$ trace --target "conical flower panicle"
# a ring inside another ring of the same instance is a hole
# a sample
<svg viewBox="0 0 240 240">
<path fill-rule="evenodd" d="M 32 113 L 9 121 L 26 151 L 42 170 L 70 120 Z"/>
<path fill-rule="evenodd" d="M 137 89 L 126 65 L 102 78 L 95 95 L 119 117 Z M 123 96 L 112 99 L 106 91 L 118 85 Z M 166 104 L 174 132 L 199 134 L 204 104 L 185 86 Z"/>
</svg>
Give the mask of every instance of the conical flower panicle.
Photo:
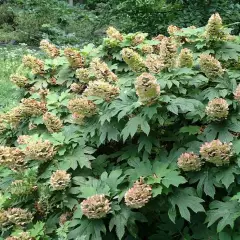
<svg viewBox="0 0 240 240">
<path fill-rule="evenodd" d="M 0 212 L 0 229 L 8 225 L 9 224 L 7 215 L 7 211 L 5 211 L 1 209 Z"/>
<path fill-rule="evenodd" d="M 185 67 L 191 68 L 193 65 L 193 55 L 190 49 L 185 48 L 183 49 L 182 49 L 179 55 L 178 60 L 178 66 L 182 68 Z"/>
<path fill-rule="evenodd" d="M 71 67 L 75 69 L 84 67 L 84 60 L 79 51 L 75 50 L 71 48 L 67 48 L 64 50 L 64 54 L 68 60 L 71 66 Z"/>
<path fill-rule="evenodd" d="M 24 152 L 27 158 L 33 160 L 49 161 L 50 160 L 55 156 L 56 152 L 55 148 L 51 142 L 47 140 L 40 140 L 36 141 L 29 141 L 26 148 L 25 148 Z"/>
<path fill-rule="evenodd" d="M 80 82 L 80 84 L 74 83 L 72 83 L 70 87 L 70 90 L 75 93 L 78 94 L 82 93 L 86 87 L 86 85 L 85 84 L 81 84 Z"/>
<path fill-rule="evenodd" d="M 32 70 L 33 74 L 40 74 L 40 75 L 44 74 L 45 70 L 44 69 L 44 62 L 41 60 L 31 55 L 25 55 L 23 58 L 23 65 L 26 67 L 28 67 Z"/>
<path fill-rule="evenodd" d="M 31 183 L 27 181 L 23 180 L 16 180 L 12 182 L 9 188 L 9 192 L 10 191 L 12 195 L 22 196 L 24 195 L 28 195 L 32 193 L 36 188 L 36 186 L 35 186 Z"/>
<path fill-rule="evenodd" d="M 6 238 L 6 240 L 33 240 L 35 239 L 31 237 L 30 234 L 31 233 L 26 232 L 22 232 L 20 233 L 16 236 L 11 236 Z"/>
<path fill-rule="evenodd" d="M 122 51 L 122 57 L 123 59 L 126 63 L 132 70 L 132 71 L 137 72 L 144 72 L 146 69 L 146 67 L 143 59 L 138 53 L 133 50 L 129 48 L 124 48 Z"/>
<path fill-rule="evenodd" d="M 38 100 L 27 98 L 29 99 L 22 99 L 20 106 L 21 109 L 24 116 L 25 115 L 26 117 L 31 116 L 39 116 L 46 112 L 46 104 L 42 102 L 36 101 Z"/>
<path fill-rule="evenodd" d="M 28 135 L 20 135 L 17 140 L 17 143 L 21 145 L 23 144 L 27 144 L 30 140 L 31 142 L 31 137 Z"/>
<path fill-rule="evenodd" d="M 110 82 L 118 81 L 117 80 L 117 76 L 111 71 L 106 63 L 100 60 L 100 58 L 95 58 L 91 61 L 90 66 L 90 68 L 94 74 L 97 79 L 100 80 L 104 80 Z"/>
<path fill-rule="evenodd" d="M 85 216 L 90 219 L 97 219 L 104 218 L 109 212 L 111 209 L 110 202 L 103 194 L 101 195 L 95 195 L 90 197 L 85 200 L 82 201 L 81 206 L 82 211 Z"/>
<path fill-rule="evenodd" d="M 224 71 L 222 67 L 220 62 L 212 56 L 207 54 L 201 54 L 200 57 L 200 68 L 203 73 L 209 78 L 213 78 L 220 77 L 224 74 Z"/>
<path fill-rule="evenodd" d="M 17 148 L 13 147 L 8 147 L 0 146 L 0 164 L 10 168 L 10 169 L 17 170 L 22 169 L 25 164 L 25 155 L 23 151 Z"/>
<path fill-rule="evenodd" d="M 239 83 L 234 93 L 234 99 L 238 101 L 239 103 L 240 101 L 240 85 Z"/>
<path fill-rule="evenodd" d="M 197 155 L 192 152 L 188 152 L 181 154 L 182 155 L 178 158 L 178 162 L 177 163 L 179 168 L 186 172 L 189 171 L 197 171 L 201 170 L 202 163 L 201 159 Z"/>
<path fill-rule="evenodd" d="M 59 50 L 55 45 L 50 43 L 48 40 L 42 40 L 40 43 L 40 49 L 42 49 L 49 57 L 54 58 L 60 55 L 60 51 Z"/>
<path fill-rule="evenodd" d="M 212 14 L 208 21 L 208 23 L 206 27 L 205 36 L 209 39 L 213 40 L 218 39 L 222 39 L 224 36 L 222 21 L 222 20 L 219 14 L 217 13 L 213 14 Z"/>
<path fill-rule="evenodd" d="M 164 70 L 164 64 L 163 64 L 160 56 L 156 54 L 148 54 L 146 57 L 145 64 L 149 71 L 149 72 L 154 73 L 159 73 L 163 68 Z"/>
<path fill-rule="evenodd" d="M 159 54 L 161 58 L 162 63 L 164 66 L 164 68 L 171 68 L 175 67 L 176 63 L 177 53 L 177 46 L 173 41 L 171 38 L 165 37 L 164 37 L 161 42 L 160 48 L 160 52 Z"/>
<path fill-rule="evenodd" d="M 87 87 L 83 93 L 83 96 L 87 97 L 92 96 L 99 97 L 103 99 L 108 102 L 112 101 L 114 99 L 119 95 L 120 89 L 116 86 L 110 84 L 110 83 L 100 80 L 96 80 L 98 81 L 93 81 L 89 82 L 89 86 Z"/>
<path fill-rule="evenodd" d="M 107 29 L 106 33 L 108 37 L 116 40 L 121 41 L 119 42 L 123 41 L 123 37 L 121 33 L 115 28 L 111 26 Z"/>
<path fill-rule="evenodd" d="M 150 185 L 144 183 L 143 179 L 141 178 L 140 180 L 135 182 L 132 188 L 131 188 L 125 193 L 125 197 L 124 195 L 126 205 L 130 207 L 131 208 L 137 208 L 135 209 L 141 208 L 147 204 L 151 198 L 152 196 L 152 189 Z"/>
<path fill-rule="evenodd" d="M 18 86 L 18 87 L 23 88 L 28 86 L 29 84 L 29 80 L 24 76 L 17 74 L 12 74 L 10 77 L 11 82 L 12 82 Z"/>
<path fill-rule="evenodd" d="M 33 215 L 31 213 L 24 209 L 18 208 L 9 208 L 7 211 L 7 213 L 8 221 L 11 223 L 19 226 L 23 226 L 31 222 L 33 218 Z"/>
<path fill-rule="evenodd" d="M 134 34 L 132 38 L 132 44 L 135 46 L 140 44 L 144 42 L 144 41 L 148 35 L 149 34 L 140 32 L 135 34 Z"/>
<path fill-rule="evenodd" d="M 90 117 L 96 114 L 97 112 L 97 108 L 95 104 L 90 100 L 87 99 L 87 98 L 81 97 L 83 98 L 77 98 L 70 100 L 68 104 L 68 108 L 71 113 L 77 113 L 81 114 L 81 115 L 86 117 Z"/>
<path fill-rule="evenodd" d="M 152 40 L 159 41 L 159 43 L 155 45 L 153 45 L 154 52 L 155 54 L 159 54 L 160 52 L 161 45 L 161 41 L 165 38 L 165 36 L 161 34 L 160 34 L 157 36 L 152 38 Z"/>
<path fill-rule="evenodd" d="M 69 186 L 71 180 L 70 173 L 69 175 L 66 171 L 62 170 L 58 170 L 52 174 L 50 180 L 50 184 L 53 190 L 63 190 Z"/>
<path fill-rule="evenodd" d="M 174 36 L 175 33 L 181 30 L 179 27 L 173 25 L 169 25 L 171 26 L 168 26 L 167 31 L 168 32 L 170 36 Z"/>
<path fill-rule="evenodd" d="M 220 121 L 226 119 L 229 113 L 229 108 L 228 104 L 226 100 L 221 98 L 216 98 L 212 100 L 208 102 L 208 104 L 205 111 L 209 119 L 213 121 Z"/>
<path fill-rule="evenodd" d="M 144 44 L 141 48 L 141 52 L 144 54 L 152 54 L 154 50 L 153 46 L 148 44 Z"/>
<path fill-rule="evenodd" d="M 21 106 L 22 105 L 18 106 L 10 110 L 6 115 L 6 122 L 10 124 L 12 127 L 16 128 L 21 122 L 25 117 Z"/>
<path fill-rule="evenodd" d="M 43 122 L 50 133 L 58 132 L 62 130 L 63 126 L 63 124 L 61 120 L 56 116 L 50 113 L 51 112 L 46 112 L 43 116 Z"/>
<path fill-rule="evenodd" d="M 219 140 L 214 140 L 211 142 L 207 142 L 202 145 L 200 149 L 200 153 L 203 159 L 204 159 L 208 162 L 215 164 L 217 166 L 219 166 L 228 165 L 230 161 L 231 155 L 232 157 L 231 143 L 223 143 L 218 139 Z"/>
<path fill-rule="evenodd" d="M 76 70 L 76 78 L 78 78 L 80 82 L 87 83 L 92 80 L 92 77 L 90 72 L 89 69 L 85 68 L 80 68 Z"/>
<path fill-rule="evenodd" d="M 160 86 L 157 82 L 156 78 L 152 75 L 148 73 L 143 73 L 136 79 L 135 84 L 136 93 L 138 96 L 140 101 L 144 104 L 151 104 L 159 97 L 160 93 Z"/>
</svg>

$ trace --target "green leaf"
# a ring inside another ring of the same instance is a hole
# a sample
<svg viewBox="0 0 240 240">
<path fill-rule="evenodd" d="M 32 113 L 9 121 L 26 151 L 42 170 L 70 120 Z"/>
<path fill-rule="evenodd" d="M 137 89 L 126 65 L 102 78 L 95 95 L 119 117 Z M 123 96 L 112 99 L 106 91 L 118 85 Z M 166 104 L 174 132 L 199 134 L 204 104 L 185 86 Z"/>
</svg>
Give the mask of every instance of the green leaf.
<svg viewBox="0 0 240 240">
<path fill-rule="evenodd" d="M 200 127 L 198 126 L 187 126 L 180 128 L 179 132 L 182 133 L 188 133 L 190 135 L 195 135 L 200 133 Z"/>
<path fill-rule="evenodd" d="M 231 166 L 224 169 L 222 169 L 217 173 L 216 177 L 217 181 L 221 182 L 225 187 L 227 189 L 228 189 L 230 185 L 234 182 L 235 178 L 234 174 L 239 174 L 239 170 L 235 167 L 237 166 Z"/>
<path fill-rule="evenodd" d="M 227 225 L 229 225 L 233 228 L 234 227 L 234 223 L 237 218 L 240 217 L 240 204 L 236 201 L 229 201 L 225 202 L 217 201 L 213 201 L 209 206 L 210 210 L 207 212 L 207 216 L 206 221 L 208 223 L 208 227 L 218 221 L 217 228 L 217 232 L 221 232 Z"/>
<path fill-rule="evenodd" d="M 204 200 L 198 197 L 196 197 L 195 192 L 192 188 L 186 188 L 184 189 L 177 189 L 169 199 L 170 203 L 172 206 L 173 207 L 169 209 L 169 216 L 172 221 L 175 222 L 176 211 L 176 207 L 178 207 L 179 211 L 181 216 L 188 221 L 190 221 L 190 213 L 189 209 L 190 209 L 196 213 L 199 212 L 205 212 L 205 211 L 201 203 L 205 201 Z"/>
</svg>

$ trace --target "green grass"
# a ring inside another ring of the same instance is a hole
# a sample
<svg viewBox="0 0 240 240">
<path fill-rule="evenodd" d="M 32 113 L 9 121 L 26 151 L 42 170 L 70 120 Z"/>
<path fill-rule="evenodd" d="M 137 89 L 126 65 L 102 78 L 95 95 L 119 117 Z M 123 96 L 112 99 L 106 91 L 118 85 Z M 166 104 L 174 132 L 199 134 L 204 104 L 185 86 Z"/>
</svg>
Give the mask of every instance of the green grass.
<svg viewBox="0 0 240 240">
<path fill-rule="evenodd" d="M 18 104 L 22 96 L 22 90 L 16 87 L 15 86 L 10 80 L 10 75 L 15 72 L 17 68 L 21 63 L 22 56 L 26 54 L 34 54 L 35 52 L 36 51 L 30 50 L 25 46 L 9 46 L 7 47 L 0 47 L 0 112 L 7 110 Z"/>
</svg>

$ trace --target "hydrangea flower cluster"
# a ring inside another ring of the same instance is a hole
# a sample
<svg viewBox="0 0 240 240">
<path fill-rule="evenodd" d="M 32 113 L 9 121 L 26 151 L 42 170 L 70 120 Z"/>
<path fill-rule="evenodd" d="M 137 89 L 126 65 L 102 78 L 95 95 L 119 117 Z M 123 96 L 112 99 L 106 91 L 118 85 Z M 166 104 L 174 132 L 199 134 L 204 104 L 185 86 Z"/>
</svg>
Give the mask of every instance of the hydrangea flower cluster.
<svg viewBox="0 0 240 240">
<path fill-rule="evenodd" d="M 126 205 L 132 208 L 138 209 L 141 208 L 147 204 L 151 198 L 152 194 L 152 189 L 150 185 L 144 183 L 144 180 L 141 178 L 140 180 L 135 182 L 132 188 L 129 189 L 126 193 L 124 197 Z"/>
<path fill-rule="evenodd" d="M 71 48 L 65 48 L 64 50 L 64 54 L 68 60 L 70 64 L 71 67 L 75 69 L 80 68 L 82 68 L 84 65 L 84 60 L 79 51 L 75 50 Z"/>
<path fill-rule="evenodd" d="M 154 73 L 159 73 L 163 68 L 164 70 L 164 64 L 162 62 L 160 55 L 154 54 L 148 54 L 146 57 L 145 64 L 149 71 L 149 72 Z"/>
<path fill-rule="evenodd" d="M 175 66 L 176 65 L 177 51 L 177 46 L 173 41 L 171 38 L 165 37 L 161 40 L 160 51 L 160 53 L 161 61 L 164 66 L 164 68 L 171 68 Z"/>
<path fill-rule="evenodd" d="M 29 81 L 26 77 L 19 74 L 12 74 L 10 77 L 11 82 L 12 82 L 18 86 L 18 87 L 23 88 L 28 86 L 29 85 Z"/>
<path fill-rule="evenodd" d="M 20 233 L 16 236 L 11 236 L 6 238 L 6 240 L 33 240 L 35 239 L 31 237 L 29 232 L 22 232 Z"/>
<path fill-rule="evenodd" d="M 121 33 L 115 28 L 111 26 L 107 29 L 106 33 L 108 37 L 116 40 L 121 41 L 119 42 L 123 41 L 123 37 Z"/>
<path fill-rule="evenodd" d="M 151 104 L 159 97 L 160 93 L 160 86 L 157 82 L 156 78 L 152 75 L 149 73 L 143 73 L 136 79 L 135 83 L 136 93 L 138 96 L 140 101 L 144 104 Z"/>
<path fill-rule="evenodd" d="M 172 36 L 175 35 L 173 34 L 180 30 L 181 29 L 176 26 L 172 25 L 170 25 L 169 27 L 168 25 L 167 31 L 171 37 Z"/>
<path fill-rule="evenodd" d="M 61 215 L 59 219 L 59 225 L 64 225 L 65 223 L 66 222 L 70 220 L 72 216 L 72 213 L 71 212 L 67 212 L 62 214 Z"/>
<path fill-rule="evenodd" d="M 90 68 L 93 73 L 98 80 L 104 80 L 110 82 L 118 81 L 117 80 L 117 76 L 111 71 L 106 63 L 100 60 L 100 58 L 95 58 L 91 61 L 90 66 Z"/>
<path fill-rule="evenodd" d="M 70 173 L 69 175 L 66 171 L 62 170 L 58 170 L 52 174 L 50 180 L 50 184 L 53 190 L 63 190 L 69 186 L 71 180 Z"/>
<path fill-rule="evenodd" d="M 140 44 L 144 42 L 145 38 L 149 35 L 148 34 L 140 32 L 139 32 L 135 34 L 134 34 L 132 38 L 132 44 L 135 46 Z"/>
<path fill-rule="evenodd" d="M 74 83 L 72 83 L 70 87 L 70 90 L 75 93 L 78 94 L 82 93 L 85 88 L 85 84 L 81 84 L 80 82 L 80 84 Z"/>
<path fill-rule="evenodd" d="M 55 45 L 50 43 L 48 40 L 42 40 L 40 43 L 40 49 L 42 49 L 49 57 L 54 58 L 60 55 L 60 51 L 59 50 Z"/>
<path fill-rule="evenodd" d="M 150 54 L 153 53 L 154 49 L 152 45 L 146 44 L 144 44 L 141 48 L 142 53 L 146 54 Z"/>
<path fill-rule="evenodd" d="M 46 112 L 43 116 L 43 121 L 46 127 L 50 133 L 58 132 L 62 130 L 63 124 L 61 120 L 56 116 L 49 112 Z"/>
<path fill-rule="evenodd" d="M 19 196 L 27 195 L 31 193 L 38 188 L 36 187 L 38 186 L 35 186 L 31 183 L 27 181 L 23 180 L 16 180 L 12 182 L 9 188 L 9 190 L 11 193 L 11 194 Z"/>
<path fill-rule="evenodd" d="M 133 50 L 129 48 L 124 48 L 122 51 L 122 57 L 123 59 L 132 70 L 132 71 L 137 72 L 142 72 L 146 70 L 146 67 L 143 59 L 138 53 Z"/>
<path fill-rule="evenodd" d="M 186 67 L 191 68 L 193 65 L 193 55 L 190 49 L 184 48 L 183 50 L 182 48 L 178 58 L 178 66 L 182 68 L 182 67 Z"/>
<path fill-rule="evenodd" d="M 238 101 L 239 103 L 240 101 L 240 84 L 239 84 L 236 89 L 234 93 L 234 99 Z"/>
<path fill-rule="evenodd" d="M 153 45 L 154 52 L 155 54 L 159 54 L 160 52 L 161 45 L 161 41 L 165 38 L 165 36 L 161 34 L 160 34 L 157 36 L 152 38 L 152 40 L 157 41 L 160 43 L 156 45 Z"/>
<path fill-rule="evenodd" d="M 229 108 L 228 104 L 226 100 L 221 98 L 216 98 L 212 100 L 208 102 L 208 104 L 205 111 L 209 119 L 215 121 L 219 121 L 227 118 L 229 112 Z"/>
<path fill-rule="evenodd" d="M 42 139 L 35 141 L 29 141 L 24 151 L 25 154 L 28 159 L 35 160 L 48 161 L 52 159 L 55 155 L 56 154 L 56 150 L 52 143 L 50 141 L 46 140 L 40 140 Z"/>
<path fill-rule="evenodd" d="M 24 116 L 28 117 L 35 116 L 39 116 L 46 112 L 46 104 L 42 102 L 36 101 L 38 100 L 27 98 L 29 99 L 22 99 L 20 106 L 19 106 L 23 115 Z"/>
<path fill-rule="evenodd" d="M 33 218 L 33 214 L 28 211 L 24 209 L 20 208 L 9 208 L 6 212 L 7 220 L 10 224 L 14 224 L 19 226 L 23 226 L 31 222 Z"/>
<path fill-rule="evenodd" d="M 223 29 L 222 20 L 219 14 L 217 13 L 216 13 L 212 15 L 211 16 L 208 21 L 208 25 L 207 23 L 205 34 L 207 38 L 212 39 L 220 39 L 224 37 Z"/>
<path fill-rule="evenodd" d="M 212 78 L 221 77 L 224 73 L 224 71 L 222 67 L 220 62 L 212 56 L 207 54 L 201 54 L 200 57 L 200 66 L 201 70 L 208 78 Z"/>
<path fill-rule="evenodd" d="M 10 147 L 0 146 L 0 164 L 10 168 L 10 169 L 17 170 L 21 169 L 25 164 L 26 163 L 25 159 L 25 155 L 23 151 L 18 148 L 12 147 Z"/>
<path fill-rule="evenodd" d="M 230 161 L 230 157 L 232 156 L 231 143 L 223 143 L 219 140 L 213 140 L 212 142 L 208 142 L 203 144 L 200 149 L 200 153 L 202 157 L 203 158 L 208 162 L 215 164 L 217 166 L 228 165 Z"/>
<path fill-rule="evenodd" d="M 178 158 L 178 162 L 177 163 L 179 168 L 186 172 L 189 171 L 197 171 L 201 170 L 202 163 L 201 159 L 197 155 L 192 152 L 188 152 L 181 154 L 182 155 Z"/>
<path fill-rule="evenodd" d="M 88 86 L 83 93 L 83 96 L 87 97 L 92 96 L 99 97 L 103 99 L 108 102 L 109 102 L 118 96 L 120 91 L 118 87 L 110 84 L 110 83 L 100 80 L 96 80 L 98 81 L 90 81 Z"/>
<path fill-rule="evenodd" d="M 95 195 L 88 198 L 82 201 L 81 206 L 82 211 L 85 216 L 90 219 L 98 219 L 103 218 L 108 214 L 111 209 L 110 202 L 106 197 L 106 196 L 102 194 L 100 195 Z"/>
<path fill-rule="evenodd" d="M 32 71 L 33 74 L 40 74 L 40 75 L 44 74 L 45 70 L 44 69 L 44 62 L 41 60 L 31 55 L 25 55 L 22 60 L 23 64 L 25 67 L 29 67 Z"/>
<path fill-rule="evenodd" d="M 87 83 L 92 80 L 91 72 L 90 72 L 88 68 L 80 68 L 76 70 L 76 77 L 81 81 L 79 82 Z"/>
</svg>

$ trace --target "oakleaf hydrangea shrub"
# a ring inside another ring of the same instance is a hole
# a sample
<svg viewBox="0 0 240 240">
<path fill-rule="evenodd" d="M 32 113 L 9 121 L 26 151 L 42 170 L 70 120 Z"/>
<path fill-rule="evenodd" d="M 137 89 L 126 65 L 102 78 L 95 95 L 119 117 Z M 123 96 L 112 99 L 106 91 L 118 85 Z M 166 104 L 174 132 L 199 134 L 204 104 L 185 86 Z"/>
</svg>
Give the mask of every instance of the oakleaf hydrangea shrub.
<svg viewBox="0 0 240 240">
<path fill-rule="evenodd" d="M 169 36 L 158 35 L 150 40 L 147 34 L 141 32 L 125 34 L 112 27 L 107 30 L 101 46 L 90 44 L 80 49 L 70 47 L 63 49 L 46 40 L 41 41 L 40 47 L 45 55 L 40 59 L 30 55 L 24 57 L 17 73 L 12 75 L 10 80 L 26 93 L 18 106 L 0 115 L 0 223 L 2 239 L 42 239 L 117 240 L 194 239 L 198 240 L 215 239 L 238 239 L 240 235 L 240 192 L 239 184 L 240 170 L 239 166 L 240 148 L 240 37 L 230 35 L 230 30 L 224 27 L 220 15 L 216 13 L 209 20 L 206 26 L 201 29 L 193 26 L 183 29 L 173 25 L 168 28 Z"/>
</svg>

